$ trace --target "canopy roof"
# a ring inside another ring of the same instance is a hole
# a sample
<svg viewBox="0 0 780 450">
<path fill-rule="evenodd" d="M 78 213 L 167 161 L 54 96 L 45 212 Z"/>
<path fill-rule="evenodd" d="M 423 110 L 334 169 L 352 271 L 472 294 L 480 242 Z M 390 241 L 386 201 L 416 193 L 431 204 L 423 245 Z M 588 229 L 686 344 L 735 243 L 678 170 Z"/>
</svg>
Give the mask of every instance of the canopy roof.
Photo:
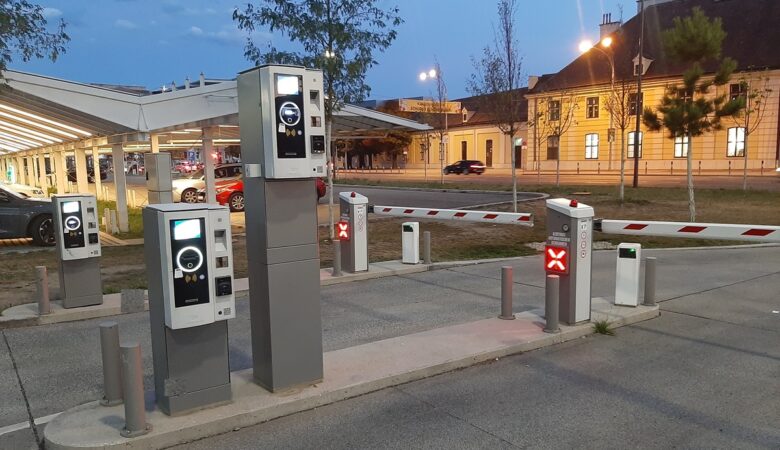
<svg viewBox="0 0 780 450">
<path fill-rule="evenodd" d="M 203 127 L 216 127 L 215 144 L 239 144 L 237 92 L 235 80 L 201 80 L 173 90 L 153 92 L 131 87 L 86 84 L 10 70 L 5 72 L 6 84 L 0 88 L 0 154 L 58 146 L 75 147 L 124 143 L 128 149 L 144 150 L 149 148 L 150 134 L 158 135 L 161 149 L 185 148 L 199 146 Z M 333 136 L 367 135 L 396 130 L 419 131 L 430 129 L 427 125 L 399 117 L 352 105 L 345 105 L 334 114 Z"/>
</svg>

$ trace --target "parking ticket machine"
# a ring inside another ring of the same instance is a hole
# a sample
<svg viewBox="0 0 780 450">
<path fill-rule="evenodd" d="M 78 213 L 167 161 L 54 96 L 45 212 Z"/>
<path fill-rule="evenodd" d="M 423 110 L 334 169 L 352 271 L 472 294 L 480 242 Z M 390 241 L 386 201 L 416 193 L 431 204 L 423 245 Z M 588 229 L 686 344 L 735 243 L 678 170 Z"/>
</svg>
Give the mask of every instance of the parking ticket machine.
<svg viewBox="0 0 780 450">
<path fill-rule="evenodd" d="M 317 382 L 323 378 L 319 267 L 319 245 L 317 233 L 317 202 L 314 178 L 326 176 L 325 110 L 322 72 L 297 66 L 267 65 L 242 72 L 237 77 L 241 154 L 245 169 L 244 182 L 247 257 L 248 261 L 254 381 L 273 392 Z"/>
<path fill-rule="evenodd" d="M 231 397 L 228 349 L 227 320 L 236 317 L 233 281 L 233 261 L 229 210 L 225 207 L 206 204 L 181 204 L 150 205 L 143 210 L 145 259 L 147 270 L 156 398 L 158 404 L 165 413 L 174 415 L 211 405 L 229 401 Z"/>
<path fill-rule="evenodd" d="M 102 304 L 103 299 L 100 266 L 101 247 L 100 242 L 96 196 L 85 194 L 69 194 L 52 196 L 54 224 L 59 265 L 60 295 L 64 309 L 69 308 Z"/>
</svg>

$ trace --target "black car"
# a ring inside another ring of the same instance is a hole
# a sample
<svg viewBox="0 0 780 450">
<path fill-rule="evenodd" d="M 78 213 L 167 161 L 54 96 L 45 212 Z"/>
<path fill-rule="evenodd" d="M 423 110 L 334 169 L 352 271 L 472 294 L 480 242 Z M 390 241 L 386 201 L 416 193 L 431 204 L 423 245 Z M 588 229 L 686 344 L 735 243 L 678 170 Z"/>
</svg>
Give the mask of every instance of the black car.
<svg viewBox="0 0 780 450">
<path fill-rule="evenodd" d="M 55 234 L 52 217 L 52 207 L 50 199 L 28 199 L 0 186 L 0 239 L 31 237 L 35 245 L 44 246 L 51 246 L 55 244 Z"/>
<path fill-rule="evenodd" d="M 75 167 L 68 170 L 67 177 L 69 181 L 74 183 L 77 182 L 77 175 Z M 89 183 L 94 183 L 95 181 L 94 169 L 90 167 L 87 170 L 87 177 Z M 101 181 L 106 180 L 107 176 L 107 171 L 101 167 L 100 170 L 100 177 Z"/>
<path fill-rule="evenodd" d="M 481 161 L 475 160 L 462 160 L 447 166 L 443 170 L 443 174 L 462 174 L 466 175 L 470 173 L 474 173 L 480 175 L 485 172 L 485 165 Z"/>
</svg>

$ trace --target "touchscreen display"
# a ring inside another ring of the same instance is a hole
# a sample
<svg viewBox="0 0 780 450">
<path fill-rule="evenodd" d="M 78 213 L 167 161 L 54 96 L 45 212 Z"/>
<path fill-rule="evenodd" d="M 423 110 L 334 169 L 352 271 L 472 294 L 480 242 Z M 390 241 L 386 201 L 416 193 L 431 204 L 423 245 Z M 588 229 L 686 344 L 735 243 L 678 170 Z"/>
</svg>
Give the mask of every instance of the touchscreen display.
<svg viewBox="0 0 780 450">
<path fill-rule="evenodd" d="M 75 213 L 79 211 L 80 207 L 80 202 L 76 201 L 70 201 L 62 203 L 62 212 L 66 214 L 71 213 Z"/>
<path fill-rule="evenodd" d="M 277 75 L 276 79 L 277 89 L 277 95 L 297 95 L 300 93 L 299 88 L 299 77 L 291 75 Z"/>
<path fill-rule="evenodd" d="M 200 238 L 201 236 L 201 228 L 199 219 L 186 219 L 184 220 L 175 220 L 173 227 L 174 240 L 184 240 Z"/>
</svg>

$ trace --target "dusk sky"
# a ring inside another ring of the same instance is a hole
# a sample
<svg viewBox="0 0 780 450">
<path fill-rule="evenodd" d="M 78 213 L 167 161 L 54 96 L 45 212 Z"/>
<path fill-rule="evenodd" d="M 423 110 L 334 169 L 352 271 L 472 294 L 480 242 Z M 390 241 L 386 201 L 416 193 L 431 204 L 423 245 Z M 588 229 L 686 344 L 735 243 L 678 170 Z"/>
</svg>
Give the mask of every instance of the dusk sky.
<svg viewBox="0 0 780 450">
<path fill-rule="evenodd" d="M 27 63 L 15 62 L 9 68 L 83 82 L 143 85 L 149 88 L 158 88 L 173 81 L 180 86 L 187 76 L 195 80 L 202 71 L 208 78 L 234 78 L 237 72 L 250 67 L 242 54 L 246 35 L 235 28 L 231 12 L 246 3 L 226 0 L 50 0 L 41 3 L 51 23 L 63 18 L 68 24 L 67 31 L 72 38 L 67 51 L 56 63 L 40 60 Z M 416 75 L 432 66 L 435 56 L 444 70 L 450 98 L 466 96 L 465 82 L 472 70 L 471 55 L 477 55 L 492 38 L 492 26 L 497 21 L 495 0 L 388 0 L 381 3 L 386 7 L 397 5 L 405 22 L 398 30 L 398 38 L 387 51 L 376 55 L 378 63 L 368 74 L 368 82 L 372 88 L 371 99 L 380 99 L 431 95 L 432 86 L 419 81 Z M 520 48 L 524 58 L 524 73 L 532 75 L 557 71 L 577 55 L 577 44 L 582 38 L 598 39 L 598 27 L 602 13 L 613 13 L 613 20 L 620 17 L 619 6 L 623 6 L 624 21 L 636 14 L 636 2 L 632 0 L 519 0 L 520 10 L 518 18 Z M 288 39 L 279 33 L 258 32 L 252 37 L 258 45 L 269 41 L 284 49 Z"/>
</svg>

